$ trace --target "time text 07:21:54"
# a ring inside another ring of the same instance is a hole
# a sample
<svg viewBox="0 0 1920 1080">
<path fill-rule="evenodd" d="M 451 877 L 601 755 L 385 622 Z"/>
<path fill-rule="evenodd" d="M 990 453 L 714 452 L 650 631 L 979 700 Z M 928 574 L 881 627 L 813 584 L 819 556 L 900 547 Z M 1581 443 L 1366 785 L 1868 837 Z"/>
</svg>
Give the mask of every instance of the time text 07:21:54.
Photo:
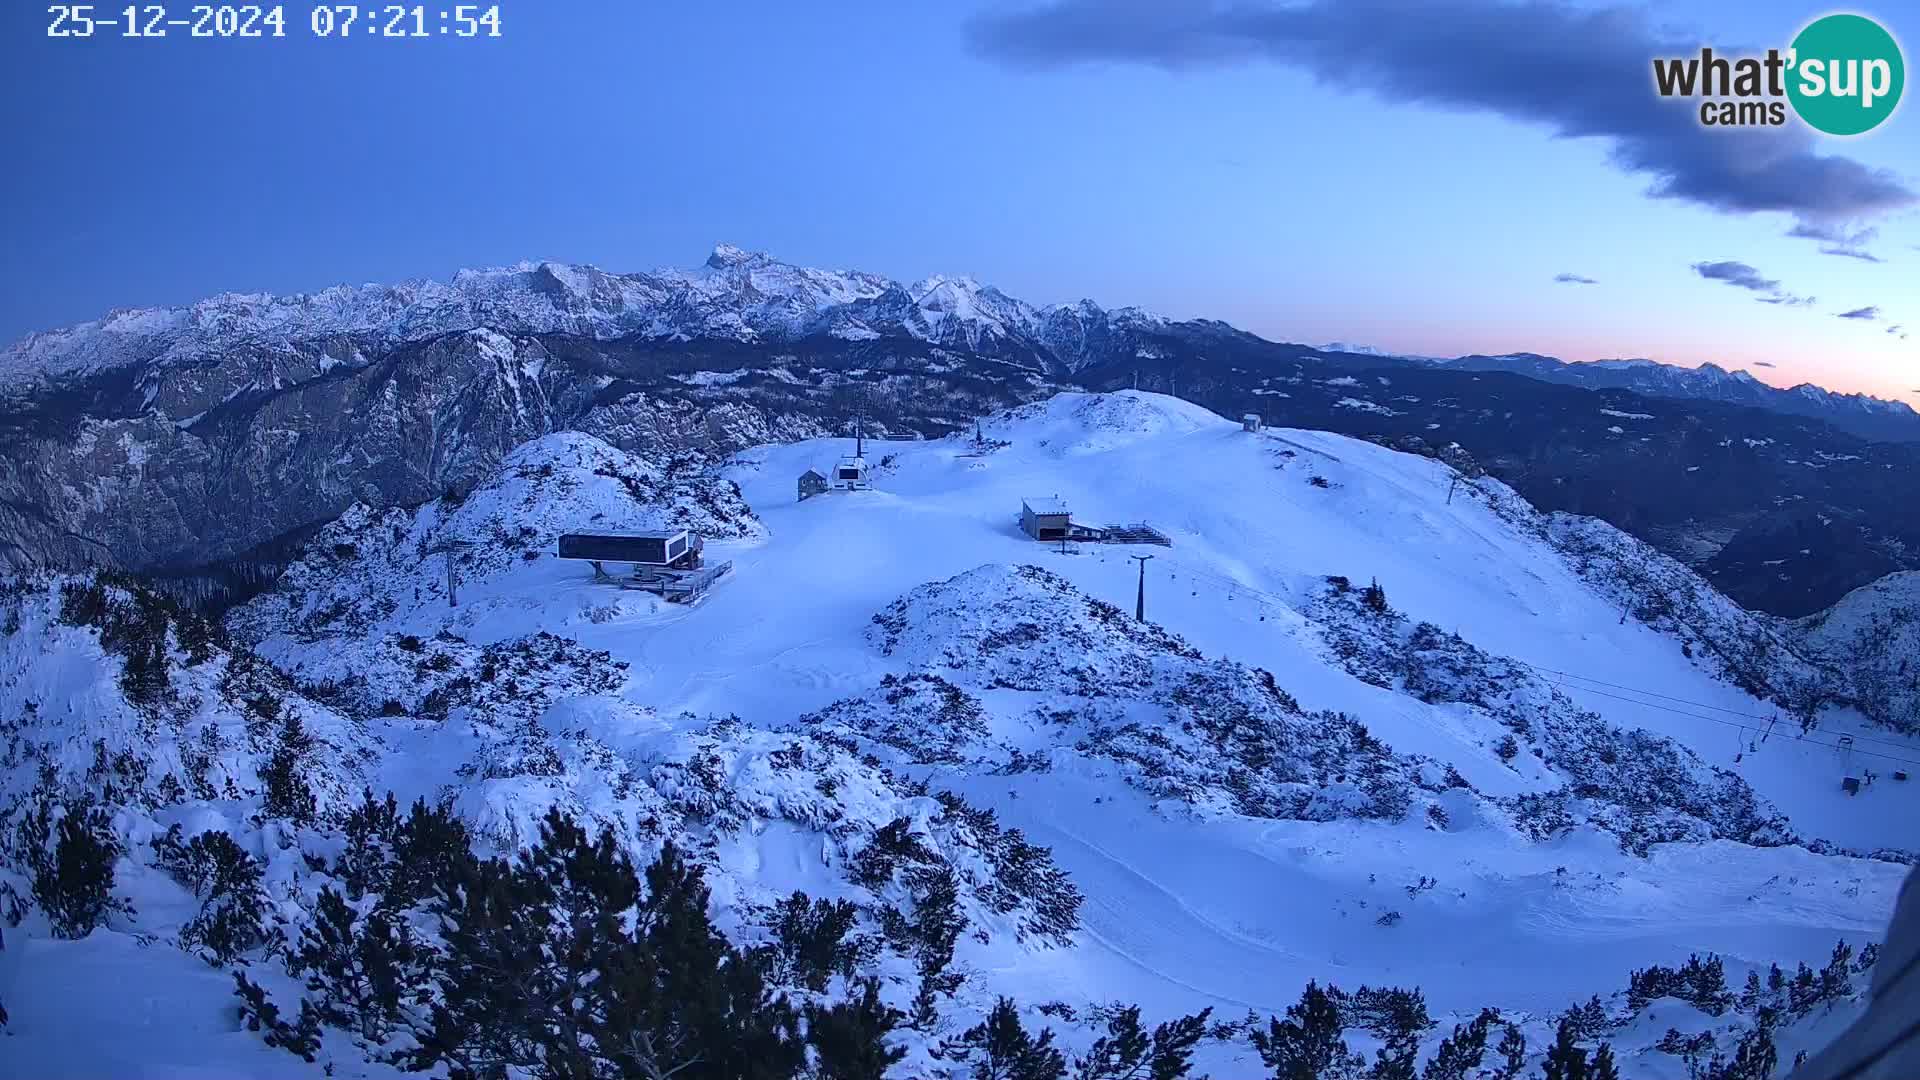
<svg viewBox="0 0 1920 1080">
<path fill-rule="evenodd" d="M 54 38 L 159 38 L 174 37 L 244 39 L 284 38 L 296 34 L 327 38 L 378 37 L 382 38 L 501 37 L 501 5 L 461 4 L 444 6 L 387 4 L 321 4 L 307 9 L 303 27 L 298 6 L 290 21 L 286 5 L 206 4 L 183 5 L 135 4 L 119 7 L 109 4 L 57 4 L 48 6 L 48 36 Z"/>
</svg>

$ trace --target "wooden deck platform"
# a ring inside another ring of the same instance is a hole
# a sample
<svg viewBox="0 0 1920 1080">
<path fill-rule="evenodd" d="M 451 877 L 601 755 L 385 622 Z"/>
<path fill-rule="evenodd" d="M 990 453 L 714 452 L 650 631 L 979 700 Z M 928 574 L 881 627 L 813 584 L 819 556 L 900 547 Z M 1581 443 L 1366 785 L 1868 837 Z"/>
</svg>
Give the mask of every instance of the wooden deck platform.
<svg viewBox="0 0 1920 1080">
<path fill-rule="evenodd" d="M 1144 522 L 1107 525 L 1101 528 L 1104 535 L 1101 542 L 1119 544 L 1150 544 L 1168 547 L 1172 546 L 1172 540 L 1163 533 Z"/>
<path fill-rule="evenodd" d="M 1144 522 L 1091 526 L 1070 521 L 1068 534 L 1064 539 L 1074 542 L 1119 544 L 1149 544 L 1167 547 L 1173 546 L 1170 537 Z"/>
<path fill-rule="evenodd" d="M 599 563 L 595 563 L 595 581 L 627 589 L 650 592 L 676 603 L 697 603 L 714 583 L 731 571 L 731 561 L 725 561 L 696 570 L 682 571 L 637 567 L 631 576 L 623 577 L 606 573 Z"/>
</svg>

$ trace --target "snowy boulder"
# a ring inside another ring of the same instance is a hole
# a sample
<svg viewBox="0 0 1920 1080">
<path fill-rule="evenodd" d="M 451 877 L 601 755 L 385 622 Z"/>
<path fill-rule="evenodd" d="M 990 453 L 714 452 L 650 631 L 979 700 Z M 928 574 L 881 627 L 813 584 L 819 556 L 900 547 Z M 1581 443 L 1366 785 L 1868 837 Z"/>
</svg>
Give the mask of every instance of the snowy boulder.
<svg viewBox="0 0 1920 1080">
<path fill-rule="evenodd" d="M 1060 690 L 1089 697 L 1143 691 L 1152 685 L 1154 662 L 1166 658 L 1200 659 L 1200 653 L 1182 639 L 1152 624 L 1133 621 L 1113 605 L 1085 596 L 1064 579 L 1039 567 L 993 564 L 913 589 L 874 617 L 867 637 L 884 653 L 917 668 L 963 671 L 986 685 L 1027 690 Z"/>
<path fill-rule="evenodd" d="M 1000 413 L 982 424 L 984 434 L 990 437 L 1010 437 L 1043 445 L 1054 455 L 1067 456 L 1097 453 L 1152 439 L 1181 436 L 1208 430 L 1236 430 L 1238 426 L 1199 406 L 1175 397 L 1134 391 L 1119 391 L 1100 394 L 1069 392 Z"/>
</svg>

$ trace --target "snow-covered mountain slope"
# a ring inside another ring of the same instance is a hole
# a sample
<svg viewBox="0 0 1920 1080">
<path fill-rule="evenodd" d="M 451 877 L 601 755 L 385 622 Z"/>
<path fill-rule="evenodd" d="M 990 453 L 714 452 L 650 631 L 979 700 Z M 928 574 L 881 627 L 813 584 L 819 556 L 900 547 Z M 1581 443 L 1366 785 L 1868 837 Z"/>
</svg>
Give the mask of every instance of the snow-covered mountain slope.
<svg viewBox="0 0 1920 1080">
<path fill-rule="evenodd" d="M 865 927 L 926 901 L 920 870 L 952 869 L 968 928 L 954 955 L 961 980 L 931 1031 L 899 1033 L 910 1053 L 894 1076 L 950 1076 L 929 1051 L 1010 994 L 1076 1054 L 1093 1038 L 1091 1006 L 1137 1002 L 1150 1022 L 1211 1007 L 1217 1021 L 1282 1012 L 1307 981 L 1422 987 L 1444 1030 L 1490 1004 L 1521 1023 L 1537 1052 L 1564 1007 L 1602 994 L 1630 1076 L 1684 1077 L 1681 1058 L 1652 1049 L 1668 1027 L 1713 1031 L 1725 1049 L 1738 1026 L 1667 999 L 1633 1010 L 1620 997 L 1629 969 L 1716 951 L 1736 986 L 1752 965 L 1823 963 L 1838 937 L 1860 944 L 1880 933 L 1906 867 L 1837 852 L 1919 847 L 1920 794 L 1888 781 L 1846 796 L 1835 738 L 1858 735 L 1856 751 L 1920 757 L 1920 745 L 1830 709 L 1803 739 L 1791 721 L 1760 738 L 1773 707 L 1735 684 L 1717 643 L 1754 633 L 1695 579 L 1692 604 L 1653 611 L 1622 581 L 1642 550 L 1624 536 L 1537 514 L 1496 480 L 1463 478 L 1442 462 L 1328 434 L 1275 429 L 1256 435 L 1178 399 L 1134 393 L 1060 396 L 983 420 L 983 437 L 874 445 L 875 489 L 795 501 L 794 478 L 845 453 L 839 440 L 765 446 L 740 456 L 716 488 L 661 479 L 601 442 L 567 435 L 532 442 L 460 501 L 348 517 L 319 536 L 273 590 L 233 614 L 229 627 L 290 681 L 287 691 L 357 734 L 349 782 L 449 803 L 490 846 L 513 846 L 549 805 L 604 823 L 640 854 L 673 835 L 711 868 L 717 920 L 741 941 L 764 933 L 765 905 L 795 889 L 856 903 Z M 40 923 L 6 935 L 0 995 L 15 1018 L 0 1050 L 46 1076 L 113 1073 L 149 1015 L 193 1036 L 155 1040 L 153 1064 L 210 1064 L 226 1074 L 288 1075 L 301 1065 L 232 1025 L 229 986 L 199 977 L 169 945 L 185 901 L 135 841 L 174 823 L 218 821 L 270 863 L 295 931 L 340 842 L 337 822 L 269 834 L 244 789 L 219 807 L 192 794 L 133 806 L 117 822 L 138 913 L 81 942 L 48 941 Z M 734 571 L 692 608 L 609 588 L 547 546 L 557 531 L 670 522 L 698 525 Z M 1018 530 L 1022 497 L 1061 497 L 1083 523 L 1146 521 L 1172 537 L 1172 548 L 1037 544 Z M 43 997 L 81 982 L 75 971 L 133 974 L 177 994 L 163 1013 L 127 1011 L 124 994 L 101 994 L 91 1029 L 119 1035 L 76 1044 Z M 89 642 L 22 637 L 0 639 L 21 673 L 101 661 Z M 1200 1069 L 1223 1079 L 1260 1071 L 1242 1028 L 1203 1045 Z M 904 1008 L 916 990 L 911 960 L 884 948 L 875 962 L 887 999 Z M 1785 1058 L 1852 1014 L 1845 1002 L 1779 1033 Z M 458 606 L 448 604 L 441 541 L 486 540 L 461 557 Z M 344 1037 L 324 1047 L 337 1075 L 375 1075 Z M 145 951 L 117 945 L 128 932 L 157 936 Z M 278 959 L 256 957 L 255 978 L 275 977 Z M 280 979 L 273 990 L 286 1008 L 299 986 Z M 1146 623 L 1131 618 L 1144 579 Z"/>
<path fill-rule="evenodd" d="M 1861 710 L 1887 727 L 1911 733 L 1920 732 L 1920 572 L 1895 573 L 1851 592 L 1829 610 L 1798 623 L 1811 652 L 1825 660 L 1846 678 L 1852 697 Z"/>
<path fill-rule="evenodd" d="M 563 334 L 593 339 L 722 339 L 781 342 L 823 333 L 853 339 L 895 334 L 992 354 L 1010 352 L 1069 371 L 1086 335 L 1109 332 L 1110 325 L 1162 324 L 1167 321 L 1130 309 L 1110 314 L 1087 301 L 1063 308 L 1036 308 L 964 276 L 935 276 L 909 285 L 860 271 L 828 271 L 797 266 L 723 243 L 699 269 L 613 274 L 594 267 L 547 262 L 460 272 L 447 282 L 424 280 L 391 285 L 340 286 L 309 295 L 225 294 L 184 307 L 117 311 L 97 321 L 30 336 L 0 351 L 0 396 L 21 395 L 66 380 L 124 369 L 137 371 L 136 381 L 156 385 L 188 369 L 231 362 L 235 344 L 259 355 L 312 349 L 316 374 L 360 365 L 396 345 L 482 329 L 510 335 Z"/>
</svg>

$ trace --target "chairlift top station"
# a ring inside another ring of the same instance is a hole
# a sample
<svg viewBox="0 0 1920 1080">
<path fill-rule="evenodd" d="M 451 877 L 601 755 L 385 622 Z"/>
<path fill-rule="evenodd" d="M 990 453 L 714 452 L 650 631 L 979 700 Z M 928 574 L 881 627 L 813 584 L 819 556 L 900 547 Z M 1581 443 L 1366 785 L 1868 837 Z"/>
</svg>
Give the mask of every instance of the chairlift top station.
<svg viewBox="0 0 1920 1080">
<path fill-rule="evenodd" d="M 653 593 L 673 602 L 694 603 L 701 599 L 712 584 L 731 570 L 731 561 L 704 566 L 704 539 L 686 528 L 672 531 L 617 534 L 564 534 L 557 539 L 557 556 L 592 563 L 595 582 Z M 626 563 L 632 568 L 630 574 L 623 578 L 607 572 L 606 563 Z"/>
<path fill-rule="evenodd" d="M 1037 541 L 1066 541 L 1117 544 L 1148 544 L 1171 547 L 1171 538 L 1144 522 L 1093 526 L 1073 521 L 1068 503 L 1058 496 L 1026 498 L 1022 500 L 1020 523 L 1023 531 Z"/>
<path fill-rule="evenodd" d="M 864 455 L 863 418 L 857 418 L 855 424 L 855 446 L 853 455 L 841 458 L 833 468 L 829 478 L 810 468 L 798 478 L 797 495 L 799 502 L 834 489 L 846 492 L 871 489 L 871 468 Z"/>
</svg>

